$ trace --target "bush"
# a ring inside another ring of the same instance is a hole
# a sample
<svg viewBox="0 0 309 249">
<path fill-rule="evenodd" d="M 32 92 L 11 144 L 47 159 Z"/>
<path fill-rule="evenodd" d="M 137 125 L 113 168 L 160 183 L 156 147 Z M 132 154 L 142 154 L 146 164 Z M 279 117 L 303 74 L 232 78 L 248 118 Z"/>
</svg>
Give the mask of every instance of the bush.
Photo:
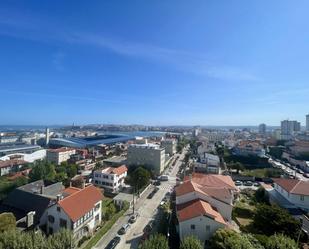
<svg viewBox="0 0 309 249">
<path fill-rule="evenodd" d="M 270 237 L 269 238 L 267 243 L 266 244 L 266 249 L 297 249 L 298 247 L 296 242 L 292 239 L 288 237 L 281 234 L 277 234 Z"/>
<path fill-rule="evenodd" d="M 263 204 L 258 204 L 253 220 L 252 226 L 256 231 L 258 233 L 264 234 L 270 236 L 276 233 L 282 233 L 286 235 L 296 239 L 299 231 L 301 227 L 300 221 L 295 219 L 285 210 L 276 205 L 271 206 Z"/>
<path fill-rule="evenodd" d="M 201 241 L 199 241 L 196 237 L 192 236 L 187 236 L 189 237 L 185 237 L 181 243 L 180 248 L 181 249 L 203 249 L 203 247 L 201 243 Z"/>
</svg>

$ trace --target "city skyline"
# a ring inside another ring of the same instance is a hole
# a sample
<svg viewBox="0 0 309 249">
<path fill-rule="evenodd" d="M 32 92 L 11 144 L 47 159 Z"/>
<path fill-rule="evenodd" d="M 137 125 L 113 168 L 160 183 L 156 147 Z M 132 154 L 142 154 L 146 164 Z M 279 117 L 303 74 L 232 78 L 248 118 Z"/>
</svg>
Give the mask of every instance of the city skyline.
<svg viewBox="0 0 309 249">
<path fill-rule="evenodd" d="M 193 5 L 185 1 L 153 2 L 134 1 L 118 3 L 96 1 L 92 5 L 70 1 L 61 3 L 29 1 L 1 1 L 0 6 L 0 42 L 1 116 L 0 125 L 32 125 L 108 123 L 121 124 L 233 126 L 257 125 L 264 123 L 269 126 L 280 126 L 281 121 L 287 119 L 300 121 L 305 127 L 309 104 L 308 69 L 306 63 L 309 52 L 307 42 L 309 35 L 305 31 L 309 18 L 306 12 L 309 2 L 301 1 L 296 5 L 288 1 L 261 1 L 249 2 L 239 0 L 235 2 L 196 1 Z"/>
</svg>

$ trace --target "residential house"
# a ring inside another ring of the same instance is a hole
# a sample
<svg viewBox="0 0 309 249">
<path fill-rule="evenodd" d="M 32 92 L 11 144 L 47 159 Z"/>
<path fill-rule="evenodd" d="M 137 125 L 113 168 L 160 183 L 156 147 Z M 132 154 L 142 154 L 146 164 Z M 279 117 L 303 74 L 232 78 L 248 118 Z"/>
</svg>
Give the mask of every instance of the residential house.
<svg viewBox="0 0 309 249">
<path fill-rule="evenodd" d="M 106 169 L 98 170 L 94 171 L 93 176 L 93 181 L 96 186 L 98 186 L 102 187 L 108 191 L 112 192 L 116 192 L 120 190 L 124 185 L 124 179 L 126 178 L 128 169 L 125 165 L 123 165 L 116 168 L 112 167 L 104 168 Z"/>
<path fill-rule="evenodd" d="M 11 160 L 0 161 L 0 176 L 2 176 L 7 175 L 11 173 L 15 173 L 19 171 L 22 167 L 23 166 L 29 163 L 23 160 L 13 159 Z"/>
<path fill-rule="evenodd" d="M 101 210 L 101 201 L 103 197 L 102 191 L 92 185 L 88 185 L 81 189 L 73 187 L 66 188 L 58 197 L 56 202 L 46 210 L 47 222 L 47 233 L 51 234 L 56 232 L 63 228 L 71 230 L 75 239 L 78 240 L 85 236 L 91 235 L 97 226 L 100 225 L 102 217 Z"/>
<path fill-rule="evenodd" d="M 53 205 L 59 194 L 63 191 L 64 187 L 61 182 L 55 183 L 50 185 L 42 180 L 40 180 L 27 184 L 17 188 L 10 193 L 0 206 L 0 213 L 5 212 L 12 212 L 16 219 L 16 224 L 18 228 L 22 229 L 37 229 L 39 228 L 46 232 L 46 226 L 47 218 L 45 212 L 51 205 Z"/>
<path fill-rule="evenodd" d="M 274 190 L 290 203 L 299 208 L 302 209 L 307 212 L 309 211 L 309 181 L 304 181 L 295 179 L 291 179 L 277 178 L 278 179 L 273 179 L 274 181 Z"/>
<path fill-rule="evenodd" d="M 195 173 L 191 176 L 185 177 L 184 182 L 176 188 L 176 209 L 179 226 L 179 235 L 182 241 L 185 236 L 193 235 L 207 244 L 207 243 L 213 234 L 217 229 L 229 226 L 232 219 L 231 215 L 233 206 L 234 195 L 238 191 L 233 181 L 230 176 L 217 175 L 209 174 L 207 175 Z"/>
</svg>

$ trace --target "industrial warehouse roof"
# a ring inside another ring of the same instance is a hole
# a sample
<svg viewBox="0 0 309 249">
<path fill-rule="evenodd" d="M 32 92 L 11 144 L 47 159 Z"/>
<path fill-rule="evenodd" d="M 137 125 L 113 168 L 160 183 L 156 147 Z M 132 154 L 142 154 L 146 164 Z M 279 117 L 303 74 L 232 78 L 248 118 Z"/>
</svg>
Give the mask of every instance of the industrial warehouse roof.
<svg viewBox="0 0 309 249">
<path fill-rule="evenodd" d="M 164 133 L 158 132 L 147 132 L 149 133 L 143 132 L 131 132 L 133 133 L 111 134 L 100 134 L 96 136 L 86 137 L 80 137 L 58 138 L 54 138 L 50 139 L 50 144 L 54 145 L 67 147 L 82 148 L 100 145 L 101 144 L 113 144 L 117 143 L 126 142 L 130 140 L 135 140 L 137 136 L 149 137 L 160 136 L 164 135 Z"/>
</svg>

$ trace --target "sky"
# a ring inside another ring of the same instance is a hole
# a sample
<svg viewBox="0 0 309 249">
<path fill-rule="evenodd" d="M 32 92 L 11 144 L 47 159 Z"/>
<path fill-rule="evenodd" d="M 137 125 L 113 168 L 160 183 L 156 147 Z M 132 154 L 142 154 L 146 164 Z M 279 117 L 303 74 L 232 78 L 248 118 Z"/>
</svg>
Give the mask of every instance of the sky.
<svg viewBox="0 0 309 249">
<path fill-rule="evenodd" d="M 271 125 L 279 125 L 281 120 L 289 118 L 298 120 L 305 124 L 305 115 L 309 113 L 309 14 L 309 1 L 267 0 L 166 0 L 94 1 L 58 0 L 1 0 L 0 8 L 0 125 L 35 125 L 113 123 L 120 124 L 171 125 L 257 125 L 262 122 Z"/>
</svg>

